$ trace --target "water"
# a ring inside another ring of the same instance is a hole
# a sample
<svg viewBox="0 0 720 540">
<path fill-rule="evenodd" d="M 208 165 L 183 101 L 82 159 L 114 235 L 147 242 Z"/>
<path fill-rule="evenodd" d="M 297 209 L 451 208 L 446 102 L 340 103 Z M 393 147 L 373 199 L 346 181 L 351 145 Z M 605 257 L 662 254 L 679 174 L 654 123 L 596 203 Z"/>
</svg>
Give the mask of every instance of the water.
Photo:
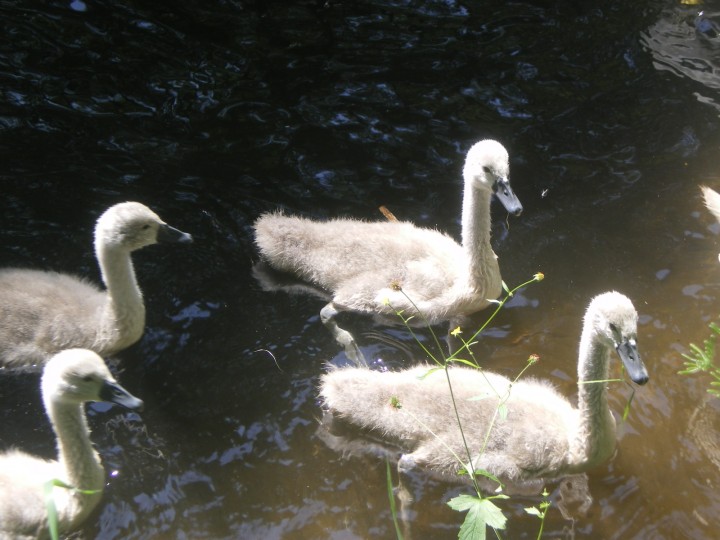
<svg viewBox="0 0 720 540">
<path fill-rule="evenodd" d="M 480 349 L 490 368 L 514 375 L 532 352 L 543 358 L 531 373 L 552 379 L 564 394 L 573 396 L 576 352 L 583 312 L 592 295 L 615 288 L 631 297 L 640 313 L 640 348 L 652 377 L 648 385 L 636 391 L 629 420 L 620 431 L 618 456 L 587 475 L 593 502 L 587 515 L 569 522 L 553 507 L 544 530 L 546 538 L 714 538 L 719 524 L 718 401 L 707 396 L 708 377 L 676 375 L 689 342 L 701 343 L 717 313 L 719 228 L 703 208 L 697 185 L 718 183 L 718 2 L 693 7 L 671 2 L 582 2 L 567 6 L 544 2 L 367 1 L 363 2 L 74 2 L 1 2 L 4 36 L 0 46 L 2 190 L 0 259 L 4 265 L 51 268 L 99 279 L 90 244 L 94 220 L 107 206 L 123 200 L 142 200 L 175 226 L 195 235 L 194 246 L 151 246 L 134 257 L 147 302 L 148 328 L 142 341 L 110 361 L 121 382 L 147 403 L 141 415 L 95 406 L 89 408 L 93 437 L 111 477 L 101 505 L 76 538 L 393 538 L 383 462 L 369 457 L 347 457 L 327 447 L 316 434 L 319 416 L 316 387 L 325 363 L 345 360 L 320 323 L 318 299 L 262 291 L 249 272 L 257 257 L 252 241 L 252 222 L 260 213 L 278 208 L 318 218 L 343 215 L 376 220 L 384 203 L 399 217 L 459 235 L 461 161 L 468 146 L 485 136 L 501 140 L 511 152 L 511 181 L 526 210 L 520 218 L 508 217 L 494 205 L 493 239 L 506 283 L 516 284 L 543 270 L 546 280 L 523 291 L 499 317 Z M 36 374 L 0 376 L 0 441 L 51 458 L 52 438 L 40 406 Z M 414 477 L 413 538 L 455 538 L 462 518 L 443 503 L 463 488 Z M 406 333 L 350 316 L 343 319 L 370 357 L 397 368 L 424 357 Z M 520 497 L 501 504 L 509 520 L 508 538 L 534 538 L 539 524 L 521 508 L 539 503 L 538 497 Z M 611 391 L 611 407 L 620 414 L 631 390 L 619 384 Z"/>
</svg>

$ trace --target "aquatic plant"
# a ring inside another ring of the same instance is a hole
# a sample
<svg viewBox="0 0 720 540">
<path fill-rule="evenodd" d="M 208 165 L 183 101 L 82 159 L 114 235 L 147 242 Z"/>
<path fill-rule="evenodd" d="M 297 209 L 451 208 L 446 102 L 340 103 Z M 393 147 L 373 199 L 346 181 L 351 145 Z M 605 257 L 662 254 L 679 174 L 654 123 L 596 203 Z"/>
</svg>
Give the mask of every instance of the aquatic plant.
<svg viewBox="0 0 720 540">
<path fill-rule="evenodd" d="M 393 396 L 390 400 L 393 407 L 401 409 L 443 446 L 452 456 L 457 465 L 458 474 L 468 476 L 475 494 L 462 494 L 450 500 L 448 504 L 454 511 L 467 512 L 458 536 L 460 540 L 485 540 L 488 526 L 494 529 L 495 535 L 500 538 L 500 531 L 505 529 L 507 520 L 495 501 L 510 498 L 503 493 L 503 481 L 488 471 L 477 468 L 478 459 L 473 459 L 462 423 L 448 368 L 454 364 L 462 364 L 483 372 L 471 349 L 477 338 L 517 290 L 544 278 L 543 274 L 538 273 L 531 279 L 511 290 L 503 283 L 504 296 L 486 322 L 466 341 L 462 336 L 462 330 L 458 327 L 450 333 L 462 341 L 462 346 L 447 357 L 443 354 L 438 340 L 428 324 L 429 329 L 440 354 L 435 354 L 416 337 L 419 344 L 436 365 L 421 369 L 419 377 L 424 378 L 435 372 L 444 371 L 455 421 L 460 431 L 461 442 L 460 449 L 449 447 L 433 429 L 414 414 L 404 408 L 401 397 Z M 508 418 L 508 403 L 519 381 L 528 369 L 539 361 L 539 355 L 533 354 L 528 357 L 526 364 L 513 379 L 502 385 L 501 390 L 495 390 L 488 380 L 489 386 L 495 393 L 497 404 L 489 412 L 490 418 L 486 428 L 482 428 L 481 443 L 478 453 L 482 455 L 490 449 L 489 443 L 492 439 L 493 429 Z M 540 520 L 539 539 L 542 535 L 546 516 L 551 505 L 543 488 L 543 500 L 538 506 L 525 509 L 527 513 L 537 516 Z M 635 356 L 643 372 L 633 373 L 632 365 L 627 363 L 631 378 L 638 384 L 644 384 L 648 379 L 639 357 Z M 604 377 L 599 380 L 580 379 L 579 384 L 598 384 L 605 385 L 610 382 L 625 382 L 623 378 L 611 379 Z M 415 336 L 409 323 L 411 318 L 405 318 L 402 311 L 396 312 L 409 331 Z M 623 412 L 623 420 L 627 419 L 634 394 L 634 389 Z M 629 303 L 628 299 L 617 293 L 606 293 L 622 297 Z M 497 488 L 489 488 L 486 480 L 490 480 L 490 485 Z M 483 489 L 479 480 L 482 476 Z M 493 492 L 490 496 L 483 493 Z M 479 396 L 471 400 L 483 398 Z"/>
<path fill-rule="evenodd" d="M 693 343 L 689 345 L 690 349 L 690 353 L 683 353 L 681 356 L 687 360 L 683 363 L 685 368 L 677 373 L 684 375 L 694 374 L 700 372 L 707 372 L 714 380 L 710 382 L 710 387 L 707 392 L 717 397 L 720 397 L 720 369 L 714 363 L 716 339 L 720 333 L 720 327 L 717 323 L 713 322 L 708 325 L 712 332 L 709 338 L 704 340 L 702 348 Z"/>
<path fill-rule="evenodd" d="M 460 474 L 467 474 L 473 486 L 474 494 L 461 494 L 447 502 L 451 509 L 467 513 L 458 535 L 459 540 L 482 540 L 486 538 L 487 527 L 491 527 L 496 533 L 505 529 L 507 519 L 494 501 L 510 498 L 501 492 L 503 483 L 488 471 L 476 469 L 473 465 L 470 449 L 466 441 L 460 417 L 458 412 L 448 369 L 453 364 L 463 364 L 478 369 L 482 369 L 475 358 L 471 348 L 479 336 L 488 326 L 507 302 L 520 289 L 544 279 L 544 274 L 538 272 L 529 280 L 510 290 L 503 280 L 502 285 L 505 295 L 501 300 L 492 300 L 496 307 L 481 327 L 467 340 L 462 337 L 462 331 L 459 327 L 452 330 L 451 334 L 462 341 L 462 346 L 446 358 L 437 336 L 428 321 L 423 321 L 429 330 L 439 353 L 435 354 L 417 337 L 410 323 L 413 316 L 405 317 L 401 309 L 395 312 L 416 341 L 437 366 L 429 371 L 444 370 L 447 378 L 448 387 L 467 457 L 467 462 L 459 456 L 455 455 L 460 467 Z M 504 395 L 498 395 L 499 401 L 493 418 L 488 429 L 485 444 L 496 421 L 506 416 L 507 412 L 506 404 L 512 389 L 512 383 Z M 484 495 L 477 480 L 480 475 L 496 483 L 499 487 L 494 495 Z M 388 488 L 391 499 L 391 510 L 398 540 L 403 538 L 398 525 L 394 502 L 392 498 L 391 481 L 388 466 Z M 545 516 L 550 505 L 546 498 L 536 511 L 541 520 L 539 539 L 541 534 Z M 539 356 L 534 354 L 529 357 L 526 365 L 513 380 L 513 385 L 524 374 L 527 369 L 539 360 Z M 532 513 L 532 509 L 526 509 L 527 513 Z M 411 304 L 413 299 L 406 298 Z M 466 352 L 468 357 L 463 357 Z"/>
<path fill-rule="evenodd" d="M 544 528 L 545 518 L 550 507 L 551 503 L 548 498 L 549 494 L 546 489 L 543 489 L 542 495 L 543 499 L 538 505 L 537 507 L 528 507 L 524 508 L 525 512 L 531 515 L 535 515 L 539 518 L 541 522 L 537 537 L 537 540 L 541 539 Z"/>
</svg>

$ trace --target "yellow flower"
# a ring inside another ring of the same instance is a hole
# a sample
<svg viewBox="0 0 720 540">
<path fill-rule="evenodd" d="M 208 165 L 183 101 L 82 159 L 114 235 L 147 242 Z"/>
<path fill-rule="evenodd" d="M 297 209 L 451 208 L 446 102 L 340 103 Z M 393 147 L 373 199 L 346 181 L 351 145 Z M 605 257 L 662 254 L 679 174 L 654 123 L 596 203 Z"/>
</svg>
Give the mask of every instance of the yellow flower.
<svg viewBox="0 0 720 540">
<path fill-rule="evenodd" d="M 534 275 L 535 282 L 536 281 L 542 281 L 544 278 L 544 274 L 541 272 L 539 272 Z"/>
<path fill-rule="evenodd" d="M 458 326 L 450 332 L 451 335 L 455 337 L 456 337 L 463 332 L 462 331 L 460 327 Z"/>
</svg>

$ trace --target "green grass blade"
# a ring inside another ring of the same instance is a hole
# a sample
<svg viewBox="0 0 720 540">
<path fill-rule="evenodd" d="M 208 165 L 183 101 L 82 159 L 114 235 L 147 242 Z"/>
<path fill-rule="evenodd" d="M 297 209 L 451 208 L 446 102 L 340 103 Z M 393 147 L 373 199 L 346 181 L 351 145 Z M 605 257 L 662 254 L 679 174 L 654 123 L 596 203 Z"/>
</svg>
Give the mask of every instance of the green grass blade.
<svg viewBox="0 0 720 540">
<path fill-rule="evenodd" d="M 58 540 L 59 536 L 58 527 L 57 511 L 54 500 L 53 493 L 53 489 L 58 483 L 63 484 L 58 480 L 53 479 L 45 483 L 44 488 L 45 502 L 49 533 L 52 540 Z"/>
<path fill-rule="evenodd" d="M 398 520 L 396 506 L 392 481 L 391 469 L 390 465 L 389 460 L 386 459 L 386 470 L 387 486 L 387 490 L 390 506 L 391 513 L 395 529 L 397 540 L 403 540 L 403 537 Z"/>
</svg>

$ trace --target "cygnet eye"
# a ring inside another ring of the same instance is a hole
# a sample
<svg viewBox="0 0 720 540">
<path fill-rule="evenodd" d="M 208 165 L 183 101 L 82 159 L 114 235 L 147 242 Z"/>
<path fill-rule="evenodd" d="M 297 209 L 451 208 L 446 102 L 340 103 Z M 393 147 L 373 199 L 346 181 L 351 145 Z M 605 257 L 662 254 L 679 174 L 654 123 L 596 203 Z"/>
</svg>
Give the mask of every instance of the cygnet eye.
<svg viewBox="0 0 720 540">
<path fill-rule="evenodd" d="M 614 323 L 609 323 L 609 327 L 612 333 L 613 333 L 613 337 L 617 340 L 619 340 L 621 336 L 620 330 L 618 328 Z"/>
<path fill-rule="evenodd" d="M 82 380 L 85 382 L 92 382 L 93 380 L 93 379 L 92 375 L 87 375 L 82 378 Z"/>
<path fill-rule="evenodd" d="M 144 230 L 148 230 L 150 227 L 150 225 L 148 224 L 144 224 L 146 225 L 143 225 L 142 229 Z"/>
</svg>

